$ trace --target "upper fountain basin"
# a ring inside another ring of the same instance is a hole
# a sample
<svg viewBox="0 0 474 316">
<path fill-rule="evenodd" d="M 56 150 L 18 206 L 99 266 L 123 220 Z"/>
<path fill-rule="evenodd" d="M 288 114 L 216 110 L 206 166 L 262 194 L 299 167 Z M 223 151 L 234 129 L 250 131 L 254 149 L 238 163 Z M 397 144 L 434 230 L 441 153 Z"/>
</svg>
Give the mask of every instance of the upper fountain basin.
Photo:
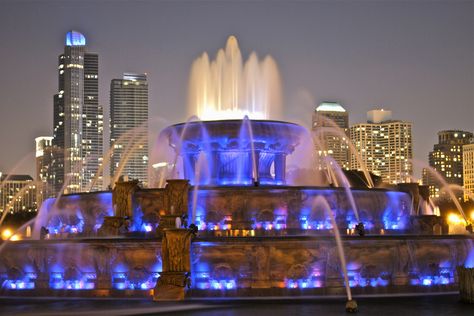
<svg viewBox="0 0 474 316">
<path fill-rule="evenodd" d="M 194 184 L 230 185 L 247 185 L 257 182 L 261 184 L 285 184 L 285 174 L 286 156 L 292 153 L 299 144 L 305 129 L 297 124 L 279 121 L 261 120 L 245 120 L 197 121 L 173 125 L 163 131 L 167 137 L 170 145 L 183 160 L 184 176 Z M 197 165 L 201 155 L 205 161 L 205 166 L 201 166 L 200 170 L 206 170 L 207 175 L 196 178 Z"/>
</svg>

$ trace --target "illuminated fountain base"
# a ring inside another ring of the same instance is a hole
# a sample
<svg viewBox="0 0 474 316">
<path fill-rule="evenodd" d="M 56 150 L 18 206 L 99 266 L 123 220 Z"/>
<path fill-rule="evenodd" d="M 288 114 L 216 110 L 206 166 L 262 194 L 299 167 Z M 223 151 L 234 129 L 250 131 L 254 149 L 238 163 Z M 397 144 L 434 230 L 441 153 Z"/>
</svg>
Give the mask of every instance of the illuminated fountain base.
<svg viewBox="0 0 474 316">
<path fill-rule="evenodd" d="M 265 237 L 243 238 L 228 237 L 198 238 L 193 242 L 191 252 L 191 289 L 187 292 L 187 297 L 305 295 L 344 295 L 343 278 L 335 244 L 332 237 Z M 27 296 L 150 296 L 162 269 L 160 241 L 156 239 L 125 238 L 121 239 L 79 239 L 72 241 L 57 240 L 16 242 L 6 250 L 7 257 L 2 258 L 1 270 L 2 295 Z M 468 237 L 462 236 L 431 237 L 383 236 L 363 237 L 350 236 L 344 238 L 343 243 L 348 263 L 349 283 L 354 294 L 369 294 L 443 292 L 457 290 L 456 266 L 462 264 L 468 248 Z"/>
<path fill-rule="evenodd" d="M 346 195 L 339 189 L 276 186 L 272 187 L 204 187 L 198 192 L 196 218 L 201 230 L 191 245 L 191 286 L 186 295 L 190 297 L 299 295 L 341 295 L 345 294 L 343 277 L 331 226 L 323 212 L 313 205 L 316 196 L 324 196 L 334 212 L 342 232 L 350 285 L 355 294 L 415 293 L 456 291 L 458 285 L 456 267 L 464 264 L 473 243 L 470 235 L 448 235 L 418 234 L 410 225 L 410 196 L 403 192 L 380 190 L 352 190 L 355 200 L 360 209 L 362 221 L 366 224 L 368 235 L 364 237 L 351 235 L 355 221 Z M 25 240 L 8 243 L 0 256 L 1 295 L 102 296 L 150 296 L 162 271 L 163 261 L 156 219 L 172 217 L 169 212 L 171 196 L 175 196 L 175 211 L 184 207 L 192 217 L 191 202 L 195 192 L 190 186 L 186 194 L 177 193 L 175 188 L 138 190 L 131 196 L 133 208 L 131 232 L 112 238 L 97 238 L 97 231 L 111 206 L 111 193 L 94 193 L 65 196 L 58 205 L 64 209 L 82 209 L 80 219 L 73 216 L 50 217 L 50 224 L 60 222 L 60 229 L 49 226 L 51 232 L 48 240 Z"/>
</svg>

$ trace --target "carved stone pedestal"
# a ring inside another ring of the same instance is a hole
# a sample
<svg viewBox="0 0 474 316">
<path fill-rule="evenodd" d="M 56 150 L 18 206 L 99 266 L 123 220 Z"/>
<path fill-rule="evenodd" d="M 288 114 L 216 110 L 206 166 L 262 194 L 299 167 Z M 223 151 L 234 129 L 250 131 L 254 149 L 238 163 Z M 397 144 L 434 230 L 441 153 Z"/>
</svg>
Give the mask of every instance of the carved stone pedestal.
<svg viewBox="0 0 474 316">
<path fill-rule="evenodd" d="M 178 215 L 177 215 L 171 214 L 173 215 L 164 215 L 160 216 L 160 221 L 157 230 L 158 235 L 161 236 L 163 235 L 163 231 L 166 229 L 175 229 L 176 227 L 176 217 L 178 217 Z"/>
<path fill-rule="evenodd" d="M 133 180 L 131 181 L 120 181 L 116 183 L 114 188 L 112 192 L 112 202 L 115 210 L 114 211 L 116 216 L 124 217 L 129 216 L 129 217 L 133 216 L 133 196 L 135 191 L 139 189 L 139 180 Z"/>
<path fill-rule="evenodd" d="M 50 288 L 49 283 L 49 278 L 47 277 L 41 277 L 35 280 L 35 289 L 48 290 Z"/>
<path fill-rule="evenodd" d="M 409 275 L 405 273 L 395 273 L 392 277 L 392 281 L 393 285 L 397 286 L 401 286 L 408 285 L 409 283 Z"/>
<path fill-rule="evenodd" d="M 111 286 L 111 281 L 109 277 L 105 276 L 99 276 L 96 283 L 96 289 L 109 289 Z"/>
<path fill-rule="evenodd" d="M 190 251 L 191 239 L 194 236 L 190 230 L 186 229 L 178 229 L 163 229 L 162 248 L 163 272 L 161 273 L 154 291 L 153 299 L 156 301 L 183 300 L 185 296 L 186 289 L 190 286 Z"/>
<path fill-rule="evenodd" d="M 184 300 L 185 296 L 186 289 L 190 286 L 190 280 L 189 273 L 183 272 L 162 272 L 158 280 L 155 288 L 153 297 L 154 301 L 175 301 Z"/>
<path fill-rule="evenodd" d="M 251 287 L 252 288 L 260 289 L 265 288 L 270 288 L 271 286 L 271 281 L 269 280 L 259 279 L 255 279 L 257 280 L 252 280 Z"/>
<path fill-rule="evenodd" d="M 459 280 L 459 287 L 461 299 L 463 302 L 470 303 L 474 303 L 474 268 L 466 268 L 462 266 L 458 266 L 457 269 L 458 276 Z"/>
</svg>

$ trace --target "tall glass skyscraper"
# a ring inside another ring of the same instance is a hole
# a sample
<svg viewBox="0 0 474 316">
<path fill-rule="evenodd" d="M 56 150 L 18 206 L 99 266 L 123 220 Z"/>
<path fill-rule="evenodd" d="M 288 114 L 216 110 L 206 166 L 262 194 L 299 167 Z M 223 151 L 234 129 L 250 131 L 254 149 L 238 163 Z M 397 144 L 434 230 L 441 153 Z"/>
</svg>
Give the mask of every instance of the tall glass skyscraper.
<svg viewBox="0 0 474 316">
<path fill-rule="evenodd" d="M 139 179 L 146 187 L 148 184 L 148 84 L 146 74 L 138 74 L 124 73 L 122 79 L 114 79 L 111 81 L 110 96 L 110 145 L 113 150 L 110 170 L 112 179 L 118 175 L 125 175 L 132 179 Z"/>
<path fill-rule="evenodd" d="M 103 109 L 98 103 L 98 55 L 86 51 L 86 38 L 80 33 L 72 30 L 66 34 L 66 43 L 63 54 L 59 55 L 58 72 L 58 93 L 54 98 L 54 122 L 53 143 L 54 151 L 53 168 L 55 176 L 55 191 L 59 192 L 64 185 L 64 193 L 82 192 L 89 190 L 97 190 L 102 188 L 102 177 L 96 176 L 102 163 L 103 147 Z"/>
</svg>

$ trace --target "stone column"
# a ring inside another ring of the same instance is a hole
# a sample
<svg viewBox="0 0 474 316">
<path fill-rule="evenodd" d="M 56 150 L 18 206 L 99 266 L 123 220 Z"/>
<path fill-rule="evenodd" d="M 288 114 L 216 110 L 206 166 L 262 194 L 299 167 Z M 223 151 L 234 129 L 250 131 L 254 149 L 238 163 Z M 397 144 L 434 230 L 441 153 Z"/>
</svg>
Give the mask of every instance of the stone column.
<svg viewBox="0 0 474 316">
<path fill-rule="evenodd" d="M 190 256 L 191 240 L 193 236 L 192 232 L 186 229 L 166 229 L 163 231 L 162 246 L 162 253 L 163 271 L 160 275 L 155 288 L 153 297 L 154 301 L 184 300 L 186 288 L 190 286 L 190 279 L 191 265 Z"/>
<path fill-rule="evenodd" d="M 125 181 L 120 180 L 114 184 L 116 185 L 112 191 L 112 202 L 114 210 L 114 216 L 108 216 L 104 217 L 104 221 L 97 234 L 104 237 L 109 236 L 116 236 L 120 234 L 120 227 L 126 224 L 126 217 L 133 217 L 134 206 L 133 203 L 133 196 L 135 191 L 139 189 L 139 180 Z"/>
<path fill-rule="evenodd" d="M 164 195 L 164 207 L 166 211 L 166 214 L 160 216 L 160 221 L 157 230 L 158 235 L 162 237 L 164 230 L 176 228 L 176 217 L 180 217 L 184 214 L 188 214 L 188 197 L 190 185 L 189 184 L 189 180 L 175 179 L 169 179 L 165 188 Z"/>
<path fill-rule="evenodd" d="M 459 287 L 461 299 L 461 301 L 468 303 L 474 303 L 474 268 L 466 268 L 462 266 L 458 266 L 457 269 L 458 276 L 459 280 Z"/>
<path fill-rule="evenodd" d="M 164 206 L 167 212 L 167 215 L 173 215 L 180 216 L 184 214 L 188 214 L 188 194 L 190 185 L 189 184 L 189 180 L 177 179 L 169 179 L 165 188 L 165 204 Z"/>
<path fill-rule="evenodd" d="M 133 180 L 131 181 L 122 181 L 116 182 L 115 186 L 112 192 L 112 198 L 115 214 L 113 214 L 117 217 L 127 217 L 125 216 L 131 217 L 133 214 L 133 195 L 135 191 L 139 188 L 138 183 L 139 185 L 139 180 Z"/>
</svg>

